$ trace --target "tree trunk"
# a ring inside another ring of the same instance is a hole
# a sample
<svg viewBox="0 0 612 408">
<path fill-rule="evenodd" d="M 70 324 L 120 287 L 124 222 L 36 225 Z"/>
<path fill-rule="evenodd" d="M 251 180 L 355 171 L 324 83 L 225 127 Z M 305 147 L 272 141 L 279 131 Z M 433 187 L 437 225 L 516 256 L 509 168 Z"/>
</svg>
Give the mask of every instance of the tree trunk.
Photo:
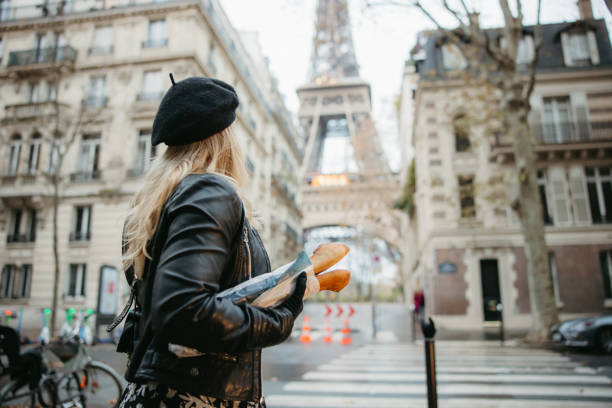
<svg viewBox="0 0 612 408">
<path fill-rule="evenodd" d="M 55 331 L 57 318 L 58 292 L 60 269 L 58 239 L 58 218 L 59 196 L 59 176 L 56 169 L 56 172 L 53 177 L 54 192 L 53 197 L 53 242 L 54 264 L 54 271 L 53 290 L 51 314 L 50 333 L 51 338 L 55 335 Z"/>
<path fill-rule="evenodd" d="M 522 84 L 513 81 L 504 92 L 506 96 L 502 102 L 502 110 L 506 128 L 512 141 L 515 159 L 516 175 L 518 179 L 518 201 L 514 207 L 518 214 L 525 243 L 526 269 L 528 281 L 531 312 L 533 323 L 529 339 L 540 343 L 549 339 L 551 326 L 558 323 L 558 312 L 555 299 L 551 272 L 549 267 L 547 246 L 545 240 L 545 236 L 542 205 L 538 187 L 535 155 L 532 135 L 528 122 L 529 102 L 524 99 Z"/>
</svg>

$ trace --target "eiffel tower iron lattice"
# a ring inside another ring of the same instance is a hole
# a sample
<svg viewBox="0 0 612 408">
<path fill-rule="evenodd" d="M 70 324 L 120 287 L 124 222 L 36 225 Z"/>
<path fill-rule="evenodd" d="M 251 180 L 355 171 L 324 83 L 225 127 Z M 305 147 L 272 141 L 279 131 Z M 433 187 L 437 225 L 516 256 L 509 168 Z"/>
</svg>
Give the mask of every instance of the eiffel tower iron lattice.
<svg viewBox="0 0 612 408">
<path fill-rule="evenodd" d="M 305 137 L 305 155 L 301 171 L 303 178 L 302 198 L 303 206 L 303 230 L 321 226 L 332 225 L 359 226 L 382 238 L 393 247 L 399 250 L 399 215 L 392 210 L 392 203 L 399 190 L 399 177 L 391 172 L 372 118 L 370 85 L 359 77 L 359 70 L 353 45 L 347 0 L 317 0 L 316 19 L 311 62 L 310 83 L 296 90 L 300 101 L 299 118 Z"/>
</svg>

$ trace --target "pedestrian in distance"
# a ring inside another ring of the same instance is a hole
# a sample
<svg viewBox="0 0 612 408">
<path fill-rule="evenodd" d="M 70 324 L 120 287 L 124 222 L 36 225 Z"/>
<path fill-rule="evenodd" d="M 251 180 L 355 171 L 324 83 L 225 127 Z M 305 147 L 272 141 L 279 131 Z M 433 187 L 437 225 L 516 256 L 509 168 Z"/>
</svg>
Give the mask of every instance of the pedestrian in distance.
<svg viewBox="0 0 612 408">
<path fill-rule="evenodd" d="M 152 144 L 164 143 L 169 147 L 157 157 L 146 174 L 142 187 L 133 200 L 124 229 L 124 270 L 132 295 L 123 311 L 107 329 L 112 330 L 122 319 L 127 318 L 116 350 L 129 353 L 125 377 L 129 382 L 118 407 L 266 407 L 262 392 L 261 349 L 284 342 L 290 335 L 296 318 L 302 310 L 306 279 L 305 273 L 299 276 L 293 294 L 279 306 L 265 309 L 217 298 L 215 294 L 250 278 L 271 271 L 270 261 L 255 227 L 256 223 L 251 205 L 243 193 L 246 174 L 242 152 L 230 125 L 235 121 L 238 97 L 234 89 L 224 82 L 211 78 L 193 77 L 175 83 L 171 75 L 172 85 L 163 98 L 153 123 Z M 169 350 L 175 345 L 199 351 L 195 356 L 180 356 Z"/>
</svg>

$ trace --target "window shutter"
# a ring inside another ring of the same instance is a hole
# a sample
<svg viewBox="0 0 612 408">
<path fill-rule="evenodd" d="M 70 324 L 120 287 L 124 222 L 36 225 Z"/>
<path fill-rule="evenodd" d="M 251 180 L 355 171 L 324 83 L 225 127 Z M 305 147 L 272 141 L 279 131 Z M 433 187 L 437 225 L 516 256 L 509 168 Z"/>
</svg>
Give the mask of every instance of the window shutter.
<svg viewBox="0 0 612 408">
<path fill-rule="evenodd" d="M 558 171 L 556 171 L 550 170 L 551 188 L 552 197 L 551 201 L 553 205 L 553 221 L 555 226 L 566 226 L 570 224 L 569 206 L 568 201 L 566 185 L 563 169 L 553 169 Z"/>
<path fill-rule="evenodd" d="M 567 66 L 573 66 L 573 61 L 571 57 L 569 43 L 569 41 L 567 33 L 563 32 L 562 34 L 561 32 L 561 41 L 564 64 Z"/>
<path fill-rule="evenodd" d="M 599 65 L 600 61 L 600 60 L 595 34 L 593 31 L 588 31 L 586 34 L 590 52 L 591 62 L 594 65 Z"/>
<path fill-rule="evenodd" d="M 571 103 L 573 110 L 575 121 L 576 136 L 578 141 L 587 140 L 590 138 L 590 126 L 588 116 L 588 110 L 586 97 L 586 93 L 572 93 L 570 96 Z"/>
<path fill-rule="evenodd" d="M 590 224 L 590 217 L 588 199 L 583 170 L 580 166 L 572 166 L 569 171 L 569 175 L 570 179 L 569 183 L 572 200 L 574 220 L 577 225 Z"/>
</svg>

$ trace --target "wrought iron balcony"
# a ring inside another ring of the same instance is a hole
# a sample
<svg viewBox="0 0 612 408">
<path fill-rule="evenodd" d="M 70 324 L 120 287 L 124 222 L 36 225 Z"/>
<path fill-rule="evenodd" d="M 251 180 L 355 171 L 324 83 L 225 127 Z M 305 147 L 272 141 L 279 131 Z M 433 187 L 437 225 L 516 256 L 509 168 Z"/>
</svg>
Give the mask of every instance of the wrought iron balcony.
<svg viewBox="0 0 612 408">
<path fill-rule="evenodd" d="M 144 91 L 140 93 L 139 93 L 137 97 L 138 102 L 139 101 L 157 101 L 161 99 L 163 95 L 163 91 L 156 91 L 152 92 L 148 91 Z"/>
<path fill-rule="evenodd" d="M 44 101 L 46 102 L 41 102 L 7 105 L 5 107 L 5 114 L 4 121 L 17 121 L 38 118 L 52 117 L 58 115 L 62 115 L 68 112 L 69 106 L 66 104 L 53 101 Z"/>
<path fill-rule="evenodd" d="M 127 177 L 130 178 L 137 178 L 142 177 L 145 173 L 146 170 L 142 167 L 137 167 L 129 169 L 128 169 L 127 173 Z"/>
<path fill-rule="evenodd" d="M 99 45 L 97 46 L 93 46 L 88 49 L 88 55 L 92 56 L 97 55 L 105 55 L 112 54 L 114 49 L 112 45 L 107 45 L 101 46 L 103 45 Z"/>
<path fill-rule="evenodd" d="M 97 180 L 101 178 L 101 171 L 99 170 L 95 170 L 91 171 L 82 171 L 70 174 L 70 180 L 74 182 L 84 182 L 93 180 Z"/>
<path fill-rule="evenodd" d="M 31 66 L 54 63 L 74 63 L 77 57 L 77 51 L 73 48 L 69 46 L 63 46 L 59 47 L 51 47 L 39 49 L 33 49 L 21 51 L 15 51 L 9 53 L 8 67 L 20 67 Z"/>
<path fill-rule="evenodd" d="M 11 244 L 12 243 L 28 243 L 35 242 L 35 235 L 33 234 L 10 234 L 8 235 L 7 236 L 7 243 Z"/>
<path fill-rule="evenodd" d="M 84 99 L 83 99 L 81 103 L 83 108 L 98 108 L 105 107 L 109 99 L 105 96 L 89 96 Z"/>
<path fill-rule="evenodd" d="M 612 122 L 599 122 L 577 121 L 566 121 L 562 122 L 543 122 L 536 124 L 532 127 L 536 139 L 539 143 L 548 144 L 573 143 L 597 141 L 600 140 L 612 139 Z"/>
<path fill-rule="evenodd" d="M 161 39 L 148 39 L 142 42 L 142 48 L 157 48 L 166 47 L 168 44 L 168 40 L 167 38 L 163 38 Z"/>
<path fill-rule="evenodd" d="M 69 236 L 69 240 L 70 242 L 89 241 L 90 239 L 90 233 L 88 232 L 72 231 Z"/>
</svg>

